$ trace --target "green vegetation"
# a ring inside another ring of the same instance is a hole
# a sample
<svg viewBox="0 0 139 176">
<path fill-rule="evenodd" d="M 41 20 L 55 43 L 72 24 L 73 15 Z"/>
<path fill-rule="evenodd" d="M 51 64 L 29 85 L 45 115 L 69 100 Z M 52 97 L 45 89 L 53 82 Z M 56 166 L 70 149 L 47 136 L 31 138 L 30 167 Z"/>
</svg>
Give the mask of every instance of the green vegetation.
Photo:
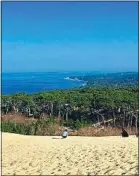
<svg viewBox="0 0 139 176">
<path fill-rule="evenodd" d="M 18 124 L 11 122 L 2 122 L 1 126 L 2 128 L 0 129 L 4 132 L 8 132 L 21 134 L 28 135 L 42 135 L 40 136 L 47 135 L 56 135 L 58 131 L 59 126 L 57 125 L 55 121 L 47 120 L 38 120 L 38 121 L 31 124 Z"/>
<path fill-rule="evenodd" d="M 43 92 L 41 93 L 27 95 L 27 94 L 22 93 L 9 96 L 3 95 L 2 98 L 2 109 L 1 107 L 3 118 L 5 114 L 12 112 L 13 113 L 20 113 L 28 117 L 28 118 L 32 117 L 38 119 L 37 123 L 40 123 L 40 128 L 44 128 L 43 127 L 42 123 L 46 124 L 45 121 L 52 121 L 55 119 L 61 125 L 67 126 L 78 129 L 93 124 L 100 123 L 105 126 L 110 125 L 113 127 L 121 125 L 122 126 L 135 126 L 137 129 L 138 123 L 138 118 L 137 120 L 138 112 L 138 92 L 137 87 L 130 87 L 86 87 L 77 89 L 60 91 Z M 35 134 L 35 132 L 30 132 L 33 128 L 33 131 L 35 127 L 27 126 L 23 125 L 23 126 L 10 124 L 3 122 L 2 131 L 17 132 L 21 134 Z M 110 120 L 109 125 L 106 121 Z M 50 123 L 46 126 L 51 126 Z M 47 131 L 45 127 L 46 132 Z"/>
<path fill-rule="evenodd" d="M 104 86 L 125 86 L 123 87 L 128 86 L 138 86 L 138 73 L 136 72 L 122 72 L 124 73 L 118 72 L 120 73 L 106 73 L 108 74 L 103 73 L 95 75 L 82 76 L 74 77 L 70 77 L 70 79 L 75 79 L 82 80 L 87 82 L 87 85 Z"/>
</svg>

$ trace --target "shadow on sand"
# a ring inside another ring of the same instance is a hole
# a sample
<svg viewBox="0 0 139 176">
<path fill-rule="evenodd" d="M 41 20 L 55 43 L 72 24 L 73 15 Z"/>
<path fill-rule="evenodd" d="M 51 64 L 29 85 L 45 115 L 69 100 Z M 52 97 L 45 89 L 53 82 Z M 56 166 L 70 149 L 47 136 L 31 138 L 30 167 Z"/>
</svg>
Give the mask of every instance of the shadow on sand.
<svg viewBox="0 0 139 176">
<path fill-rule="evenodd" d="M 58 137 L 52 137 L 52 139 L 62 139 L 64 138 Z"/>
</svg>

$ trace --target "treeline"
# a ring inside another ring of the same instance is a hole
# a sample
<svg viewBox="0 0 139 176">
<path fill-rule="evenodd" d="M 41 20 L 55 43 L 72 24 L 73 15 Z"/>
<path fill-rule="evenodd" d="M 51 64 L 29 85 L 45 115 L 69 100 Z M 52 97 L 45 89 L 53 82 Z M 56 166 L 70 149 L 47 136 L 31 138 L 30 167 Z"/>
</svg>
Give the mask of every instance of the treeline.
<svg viewBox="0 0 139 176">
<path fill-rule="evenodd" d="M 10 96 L 2 95 L 2 101 L 1 110 L 3 116 L 11 112 L 14 113 L 20 113 L 28 117 L 28 118 L 32 117 L 38 119 L 52 119 L 52 117 L 56 118 L 58 122 L 68 125 L 69 123 L 74 125 L 77 120 L 84 123 L 89 124 L 101 123 L 103 125 L 109 125 L 114 126 L 118 125 L 127 126 L 138 126 L 138 91 L 137 87 L 86 87 L 77 89 L 60 91 L 42 92 L 43 93 L 32 94 L 28 95 L 24 93 L 15 94 Z M 111 120 L 108 124 L 107 120 Z"/>
<path fill-rule="evenodd" d="M 138 73 L 136 72 L 127 72 L 123 73 L 106 73 L 108 74 L 103 73 L 96 75 L 81 76 L 75 77 L 69 77 L 72 79 L 77 79 L 82 80 L 87 82 L 87 85 L 104 86 L 123 86 L 121 87 L 130 86 L 138 86 Z"/>
</svg>

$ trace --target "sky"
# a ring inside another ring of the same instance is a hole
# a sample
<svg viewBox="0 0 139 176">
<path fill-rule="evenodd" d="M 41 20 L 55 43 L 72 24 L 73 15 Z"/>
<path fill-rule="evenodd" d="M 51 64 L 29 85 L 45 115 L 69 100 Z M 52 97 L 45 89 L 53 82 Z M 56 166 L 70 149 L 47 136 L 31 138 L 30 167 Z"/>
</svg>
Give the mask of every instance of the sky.
<svg viewBox="0 0 139 176">
<path fill-rule="evenodd" d="M 137 71 L 138 67 L 138 2 L 2 2 L 2 72 L 30 72 L 65 71 Z"/>
</svg>

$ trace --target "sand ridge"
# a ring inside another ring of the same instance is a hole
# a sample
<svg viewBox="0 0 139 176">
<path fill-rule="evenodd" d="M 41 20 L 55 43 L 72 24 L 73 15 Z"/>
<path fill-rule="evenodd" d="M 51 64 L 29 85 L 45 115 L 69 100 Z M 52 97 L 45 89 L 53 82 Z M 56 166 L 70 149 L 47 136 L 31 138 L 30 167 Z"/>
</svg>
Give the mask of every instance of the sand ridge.
<svg viewBox="0 0 139 176">
<path fill-rule="evenodd" d="M 5 175 L 62 175 L 112 175 L 131 175 L 136 174 L 137 169 L 138 165 L 138 139 L 134 136 L 130 136 L 129 138 L 113 137 L 88 137 L 70 136 L 66 139 L 60 139 L 60 137 L 44 136 L 27 136 L 15 134 L 6 133 L 2 133 L 2 174 Z"/>
</svg>

